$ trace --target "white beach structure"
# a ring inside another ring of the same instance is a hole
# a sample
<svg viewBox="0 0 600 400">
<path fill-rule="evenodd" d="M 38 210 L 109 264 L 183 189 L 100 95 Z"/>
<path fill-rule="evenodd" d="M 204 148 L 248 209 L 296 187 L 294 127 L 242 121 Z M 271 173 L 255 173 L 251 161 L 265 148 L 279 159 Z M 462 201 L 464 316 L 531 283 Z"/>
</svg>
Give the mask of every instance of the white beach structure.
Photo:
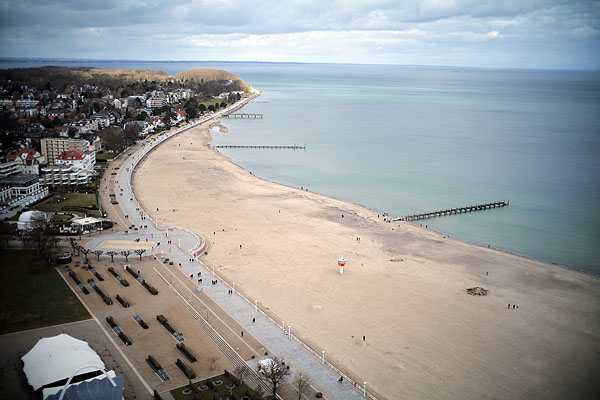
<svg viewBox="0 0 600 400">
<path fill-rule="evenodd" d="M 66 334 L 61 334 L 56 336 L 40 339 L 37 343 L 22 359 L 24 365 L 23 369 L 29 384 L 37 391 L 42 389 L 42 398 L 71 398 L 121 399 L 122 395 L 124 382 L 122 377 L 115 377 L 114 371 L 107 371 L 104 363 L 96 352 L 91 348 L 87 342 L 74 338 Z M 64 394 L 61 389 L 68 383 L 72 383 Z"/>
</svg>

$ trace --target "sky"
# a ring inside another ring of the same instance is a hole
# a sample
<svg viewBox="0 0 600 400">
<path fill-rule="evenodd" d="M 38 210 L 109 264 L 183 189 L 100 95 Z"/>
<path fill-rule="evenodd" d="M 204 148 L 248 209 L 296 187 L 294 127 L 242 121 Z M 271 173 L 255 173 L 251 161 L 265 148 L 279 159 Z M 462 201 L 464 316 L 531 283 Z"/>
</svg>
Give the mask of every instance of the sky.
<svg viewBox="0 0 600 400">
<path fill-rule="evenodd" d="M 305 62 L 491 67 L 505 68 L 600 69 L 600 0 L 361 0 L 328 1 L 324 0 L 96 0 L 0 0 L 0 57 L 154 60 Z"/>
</svg>

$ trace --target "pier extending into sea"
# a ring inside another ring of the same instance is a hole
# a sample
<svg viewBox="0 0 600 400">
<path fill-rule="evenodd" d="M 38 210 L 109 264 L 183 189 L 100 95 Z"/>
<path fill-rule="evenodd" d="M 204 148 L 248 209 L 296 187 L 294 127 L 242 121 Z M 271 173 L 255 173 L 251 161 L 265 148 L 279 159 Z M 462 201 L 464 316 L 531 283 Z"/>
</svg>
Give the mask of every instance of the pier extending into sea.
<svg viewBox="0 0 600 400">
<path fill-rule="evenodd" d="M 302 150 L 306 150 L 306 145 L 301 146 L 295 144 L 293 145 L 215 145 L 211 147 L 216 148 L 221 148 L 242 149 L 285 149 Z"/>
<path fill-rule="evenodd" d="M 248 118 L 248 119 L 252 118 L 256 119 L 258 118 L 263 119 L 263 114 L 255 113 L 232 113 L 228 114 L 225 114 L 224 117 L 229 118 Z"/>
<path fill-rule="evenodd" d="M 429 218 L 432 217 L 463 213 L 475 211 L 478 211 L 495 208 L 508 206 L 510 201 L 500 201 L 496 202 L 476 205 L 467 206 L 436 211 L 428 212 L 417 214 L 410 215 L 401 217 L 393 218 L 392 221 L 410 221 Z"/>
</svg>

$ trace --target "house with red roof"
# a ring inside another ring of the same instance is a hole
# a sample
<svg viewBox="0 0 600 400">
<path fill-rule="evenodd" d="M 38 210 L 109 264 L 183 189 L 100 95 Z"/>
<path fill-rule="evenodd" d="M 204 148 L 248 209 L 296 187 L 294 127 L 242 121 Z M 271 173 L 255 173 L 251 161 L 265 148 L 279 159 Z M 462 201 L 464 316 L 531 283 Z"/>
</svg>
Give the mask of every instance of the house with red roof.
<svg viewBox="0 0 600 400">
<path fill-rule="evenodd" d="M 93 172 L 95 165 L 95 152 L 84 151 L 77 149 L 73 149 L 62 152 L 56 159 L 55 164 L 60 165 L 70 165 L 85 170 L 89 172 Z"/>
<path fill-rule="evenodd" d="M 13 162 L 18 165 L 21 172 L 27 174 L 39 174 L 39 165 L 45 163 L 45 158 L 39 151 L 29 148 L 24 148 L 13 154 L 8 155 L 7 160 L 9 162 Z"/>
</svg>

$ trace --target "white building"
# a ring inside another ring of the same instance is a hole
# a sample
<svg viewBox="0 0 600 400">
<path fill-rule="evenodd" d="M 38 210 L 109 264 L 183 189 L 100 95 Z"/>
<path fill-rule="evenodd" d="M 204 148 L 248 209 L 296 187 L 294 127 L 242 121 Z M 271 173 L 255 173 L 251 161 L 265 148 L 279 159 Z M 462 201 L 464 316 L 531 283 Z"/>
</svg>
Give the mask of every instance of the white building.
<svg viewBox="0 0 600 400">
<path fill-rule="evenodd" d="M 93 174 L 86 170 L 70 165 L 48 165 L 42 168 L 39 180 L 42 185 L 47 186 L 58 186 L 79 185 L 83 185 L 87 184 L 92 180 Z"/>
<path fill-rule="evenodd" d="M 40 180 L 38 175 L 28 174 L 16 174 L 0 178 L 0 214 L 7 215 L 16 212 L 17 208 L 26 206 L 47 196 L 49 188 L 40 186 Z"/>
<path fill-rule="evenodd" d="M 164 97 L 153 97 L 149 99 L 146 102 L 147 107 L 152 108 L 159 108 L 164 107 L 167 103 L 167 99 Z"/>
<path fill-rule="evenodd" d="M 91 151 L 86 151 L 86 152 L 76 149 L 65 151 L 58 156 L 55 162 L 56 165 L 64 165 L 73 166 L 77 168 L 82 169 L 89 172 L 93 172 L 96 164 L 95 156 L 95 152 Z"/>
<path fill-rule="evenodd" d="M 20 172 L 27 174 L 39 174 L 39 165 L 45 163 L 45 157 L 41 153 L 36 150 L 28 148 L 23 148 L 16 153 L 8 155 L 7 159 L 9 162 L 13 162 L 19 166 Z"/>
<path fill-rule="evenodd" d="M 65 390 L 65 399 L 123 399 L 124 378 L 118 376 L 112 371 L 108 371 L 100 356 L 91 348 L 87 342 L 77 339 L 63 333 L 53 337 L 41 338 L 33 348 L 21 358 L 25 375 L 29 384 L 36 392 L 41 399 L 51 398 L 55 399 L 59 398 L 61 390 Z M 66 383 L 70 383 L 68 388 L 64 388 Z"/>
</svg>

